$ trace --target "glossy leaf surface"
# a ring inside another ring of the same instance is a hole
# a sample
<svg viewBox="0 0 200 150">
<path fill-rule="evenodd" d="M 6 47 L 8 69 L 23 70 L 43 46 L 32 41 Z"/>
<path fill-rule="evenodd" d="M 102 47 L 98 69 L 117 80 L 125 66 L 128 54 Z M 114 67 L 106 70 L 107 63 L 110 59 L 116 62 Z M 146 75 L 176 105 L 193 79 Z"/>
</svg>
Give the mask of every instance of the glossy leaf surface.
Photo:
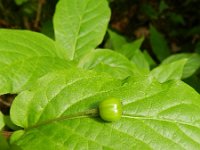
<svg viewBox="0 0 200 150">
<path fill-rule="evenodd" d="M 0 64 L 0 94 L 9 93 L 17 93 L 25 89 L 29 88 L 34 81 L 39 77 L 51 71 L 58 69 L 68 68 L 72 65 L 66 59 L 66 55 L 65 51 L 55 44 L 56 43 L 42 34 L 30 31 L 10 30 L 0 29 L 0 59 L 1 57 Z"/>
<path fill-rule="evenodd" d="M 199 94 L 194 91 L 191 87 L 180 81 L 171 81 L 161 84 L 156 81 L 151 77 L 131 77 L 122 82 L 108 77 L 104 75 L 91 72 L 73 70 L 51 73 L 41 78 L 33 89 L 21 93 L 15 100 L 11 109 L 11 117 L 16 124 L 27 129 L 24 134 L 16 143 L 25 150 L 41 150 L 45 149 L 52 150 L 57 149 L 61 150 L 72 149 L 113 149 L 117 150 L 125 149 L 129 150 L 136 149 L 162 149 L 166 150 L 195 149 L 199 150 L 200 144 L 200 113 L 199 109 L 200 107 Z M 89 117 L 84 113 L 91 109 L 96 108 L 101 101 L 110 96 L 116 97 L 122 99 L 123 107 L 123 116 L 119 121 L 111 123 L 107 123 L 101 120 L 98 116 L 94 117 Z M 70 116 L 64 120 L 48 122 L 44 125 L 33 127 L 33 126 L 52 119 L 58 118 L 65 115 Z M 24 107 L 22 108 L 22 103 Z"/>
<path fill-rule="evenodd" d="M 124 56 L 113 51 L 108 49 L 97 49 L 87 54 L 86 56 L 81 59 L 78 65 L 80 67 L 86 69 L 90 69 L 94 70 L 98 72 L 105 72 L 117 78 L 122 79 L 132 75 L 138 74 L 139 72 L 136 66 L 132 63 Z"/>
<path fill-rule="evenodd" d="M 55 37 L 57 42 L 65 48 L 67 55 L 68 53 L 68 58 L 71 60 L 78 59 L 85 54 L 90 51 L 97 47 L 102 41 L 106 31 L 108 22 L 110 18 L 110 10 L 108 6 L 107 0 L 97 0 L 99 1 L 93 0 L 60 0 L 57 5 L 56 10 L 54 17 L 54 23 Z"/>
</svg>

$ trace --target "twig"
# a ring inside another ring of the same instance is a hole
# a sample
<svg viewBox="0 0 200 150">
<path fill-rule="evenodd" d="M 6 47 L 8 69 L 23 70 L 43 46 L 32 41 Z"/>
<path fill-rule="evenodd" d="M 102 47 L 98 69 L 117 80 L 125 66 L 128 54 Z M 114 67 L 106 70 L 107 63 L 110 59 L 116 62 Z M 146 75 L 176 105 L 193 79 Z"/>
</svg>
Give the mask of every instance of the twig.
<svg viewBox="0 0 200 150">
<path fill-rule="evenodd" d="M 2 135 L 7 139 L 11 136 L 13 132 L 9 131 L 1 131 Z"/>
<path fill-rule="evenodd" d="M 38 29 L 39 28 L 39 24 L 41 17 L 42 7 L 45 3 L 45 0 L 39 0 L 37 11 L 36 18 L 34 22 L 34 28 Z"/>
<path fill-rule="evenodd" d="M 26 16 L 24 16 L 23 19 L 24 24 L 25 28 L 30 30 L 31 29 L 30 25 L 28 21 L 28 17 Z"/>
<path fill-rule="evenodd" d="M 0 103 L 1 103 L 6 106 L 8 107 L 12 106 L 10 105 L 12 104 L 6 101 L 4 101 L 0 96 Z"/>
</svg>

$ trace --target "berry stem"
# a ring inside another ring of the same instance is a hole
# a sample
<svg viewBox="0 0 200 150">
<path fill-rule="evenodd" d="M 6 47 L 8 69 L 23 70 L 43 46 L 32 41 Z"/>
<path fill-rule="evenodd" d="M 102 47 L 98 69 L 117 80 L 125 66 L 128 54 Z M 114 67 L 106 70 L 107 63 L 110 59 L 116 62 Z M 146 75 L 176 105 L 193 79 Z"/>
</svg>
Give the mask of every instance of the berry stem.
<svg viewBox="0 0 200 150">
<path fill-rule="evenodd" d="M 29 127 L 24 130 L 27 131 L 34 128 L 38 128 L 38 127 L 52 123 L 57 121 L 61 121 L 69 119 L 74 119 L 80 117 L 95 117 L 99 116 L 99 112 L 97 108 L 93 108 L 95 109 L 91 109 L 84 112 L 81 112 L 71 115 L 62 116 L 57 118 L 52 119 L 42 122 L 39 123 Z"/>
</svg>

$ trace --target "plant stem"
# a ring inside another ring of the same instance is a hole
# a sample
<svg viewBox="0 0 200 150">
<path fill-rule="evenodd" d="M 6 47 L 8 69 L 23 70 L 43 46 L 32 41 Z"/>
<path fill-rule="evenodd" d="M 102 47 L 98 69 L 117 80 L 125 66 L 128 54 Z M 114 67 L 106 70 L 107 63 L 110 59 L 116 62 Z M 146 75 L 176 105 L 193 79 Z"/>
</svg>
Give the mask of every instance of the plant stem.
<svg viewBox="0 0 200 150">
<path fill-rule="evenodd" d="M 11 104 L 5 101 L 0 97 L 0 103 L 1 103 L 6 106 L 9 107 L 11 106 Z"/>
<path fill-rule="evenodd" d="M 80 117 L 95 117 L 99 115 L 98 110 L 99 109 L 94 108 L 96 109 L 91 109 L 84 112 L 80 112 L 76 114 L 63 116 L 49 120 L 42 122 L 39 123 L 29 127 L 25 129 L 25 131 L 35 128 L 37 128 L 41 126 L 49 124 L 57 121 L 61 121 L 69 119 L 72 119 Z"/>
<path fill-rule="evenodd" d="M 13 132 L 9 131 L 1 131 L 2 135 L 7 139 L 9 139 Z"/>
</svg>

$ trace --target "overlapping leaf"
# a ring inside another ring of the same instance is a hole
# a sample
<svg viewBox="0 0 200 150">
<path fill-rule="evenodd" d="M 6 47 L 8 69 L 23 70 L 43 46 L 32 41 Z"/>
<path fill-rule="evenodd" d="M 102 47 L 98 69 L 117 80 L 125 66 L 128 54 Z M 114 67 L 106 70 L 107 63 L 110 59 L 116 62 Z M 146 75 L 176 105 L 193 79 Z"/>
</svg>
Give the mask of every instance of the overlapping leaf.
<svg viewBox="0 0 200 150">
<path fill-rule="evenodd" d="M 113 50 L 105 49 L 97 49 L 89 53 L 84 57 L 81 59 L 78 65 L 80 67 L 86 69 L 90 69 L 94 70 L 98 72 L 105 72 L 117 78 L 122 79 L 128 76 L 134 75 L 139 73 L 139 71 L 136 66 L 132 63 L 125 57 L 122 55 L 112 51 Z"/>
<path fill-rule="evenodd" d="M 108 22 L 110 17 L 110 10 L 109 8 L 106 0 L 97 0 L 99 1 L 93 0 L 60 0 L 57 5 L 55 14 L 54 19 L 54 23 L 55 37 L 57 42 L 65 48 L 68 55 L 69 59 L 74 60 L 72 59 L 77 59 L 98 46 L 102 41 L 106 31 Z"/>
<path fill-rule="evenodd" d="M 9 93 L 16 93 L 21 91 L 26 88 L 31 86 L 31 85 L 34 80 L 50 71 L 58 69 L 69 68 L 70 64 L 66 59 L 67 57 L 64 50 L 60 48 L 56 45 L 54 41 L 39 33 L 28 31 L 12 30 L 0 29 L 0 59 L 1 57 L 0 64 L 0 94 Z"/>
<path fill-rule="evenodd" d="M 150 41 L 152 48 L 153 52 L 156 54 L 157 58 L 161 61 L 170 55 L 170 51 L 166 40 L 163 35 L 159 32 L 157 30 L 154 26 L 150 26 Z"/>
<path fill-rule="evenodd" d="M 180 59 L 182 60 L 178 60 L 170 63 L 162 64 L 159 66 L 153 69 L 150 74 L 155 77 L 158 81 L 162 83 L 162 82 L 166 82 L 166 81 L 175 79 L 176 80 L 180 80 L 183 74 L 184 67 L 187 61 L 187 59 Z"/>
<path fill-rule="evenodd" d="M 115 32 L 111 30 L 108 30 L 109 37 L 109 41 L 108 39 L 106 46 L 108 48 L 110 48 L 114 50 L 120 50 L 123 45 L 127 43 L 126 38 L 124 36 L 120 35 Z"/>
<path fill-rule="evenodd" d="M 200 55 L 196 53 L 183 53 L 179 54 L 176 54 L 169 57 L 165 59 L 162 63 L 163 64 L 169 64 L 182 59 L 187 59 L 187 61 L 184 67 L 183 71 L 182 78 L 187 78 L 191 76 L 195 73 L 196 73 L 200 66 Z"/>
<path fill-rule="evenodd" d="M 85 71 L 72 70 L 52 73 L 41 78 L 33 89 L 21 93 L 15 100 L 11 109 L 11 117 L 14 123 L 22 127 L 26 128 L 24 135 L 15 143 L 21 146 L 25 150 L 41 150 L 45 149 L 52 150 L 57 149 L 61 150 L 72 149 L 113 149 L 118 150 L 124 149 L 128 150 L 137 149 L 166 149 L 170 150 L 183 149 L 200 149 L 200 113 L 199 109 L 200 107 L 199 94 L 187 85 L 180 81 L 171 81 L 161 84 L 149 77 L 133 77 L 128 78 L 122 82 L 108 77 L 104 75 Z M 97 107 L 98 103 L 105 98 L 110 96 L 122 99 L 123 107 L 123 116 L 121 120 L 117 122 L 107 123 L 103 121 L 98 117 L 89 117 L 85 116 L 80 113 L 91 109 Z M 32 127 L 53 118 L 58 118 L 65 115 L 72 117 L 61 121 L 48 122 L 46 125 Z"/>
</svg>

